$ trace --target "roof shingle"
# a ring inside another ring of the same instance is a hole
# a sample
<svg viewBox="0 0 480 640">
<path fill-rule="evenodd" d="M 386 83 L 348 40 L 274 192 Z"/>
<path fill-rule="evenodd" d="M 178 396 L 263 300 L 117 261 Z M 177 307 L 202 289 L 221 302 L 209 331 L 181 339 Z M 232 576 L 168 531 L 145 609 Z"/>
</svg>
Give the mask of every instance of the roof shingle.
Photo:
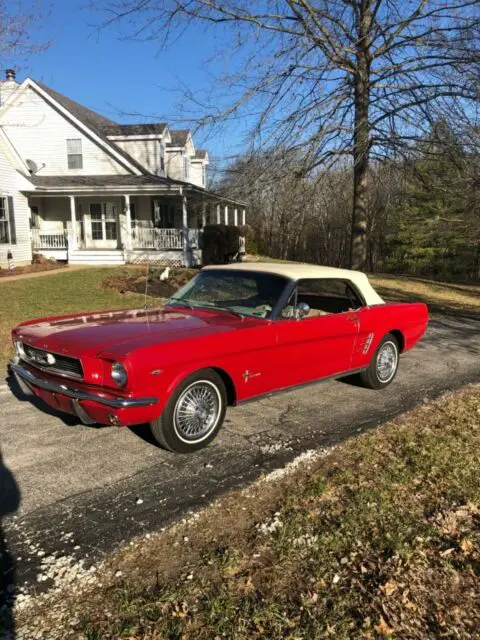
<svg viewBox="0 0 480 640">
<path fill-rule="evenodd" d="M 105 134 L 109 136 L 136 135 L 163 134 L 167 126 L 167 123 L 145 123 L 143 124 L 112 124 L 104 127 Z"/>
<path fill-rule="evenodd" d="M 186 129 L 184 130 L 170 130 L 171 138 L 171 143 L 167 144 L 167 146 L 172 147 L 183 147 L 186 145 L 190 131 Z"/>
</svg>

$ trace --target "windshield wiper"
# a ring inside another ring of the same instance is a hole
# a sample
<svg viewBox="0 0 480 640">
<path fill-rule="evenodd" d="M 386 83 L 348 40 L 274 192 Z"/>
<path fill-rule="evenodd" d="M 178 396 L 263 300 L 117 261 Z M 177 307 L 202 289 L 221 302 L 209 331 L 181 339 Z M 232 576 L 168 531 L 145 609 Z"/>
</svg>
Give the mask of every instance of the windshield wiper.
<svg viewBox="0 0 480 640">
<path fill-rule="evenodd" d="M 201 302 L 198 306 L 210 309 L 217 309 L 221 310 L 226 311 L 234 315 L 243 319 L 245 315 L 239 312 L 232 309 L 232 308 L 214 303 L 205 303 L 201 304 Z"/>
<path fill-rule="evenodd" d="M 180 299 L 171 298 L 166 301 L 165 306 L 178 306 L 185 307 L 190 309 L 194 309 L 194 307 L 191 303 L 186 300 Z"/>
</svg>

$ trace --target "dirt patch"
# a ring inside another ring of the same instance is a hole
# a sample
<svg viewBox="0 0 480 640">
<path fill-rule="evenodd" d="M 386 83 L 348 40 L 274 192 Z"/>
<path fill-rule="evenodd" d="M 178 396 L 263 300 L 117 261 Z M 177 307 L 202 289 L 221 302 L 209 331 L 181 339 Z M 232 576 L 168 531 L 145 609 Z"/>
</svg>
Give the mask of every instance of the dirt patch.
<svg viewBox="0 0 480 640">
<path fill-rule="evenodd" d="M 162 268 L 157 269 L 153 268 L 149 270 L 148 279 L 148 295 L 152 297 L 167 298 L 171 296 L 179 289 L 196 275 L 197 270 L 184 268 L 170 269 L 168 279 L 164 280 L 159 279 L 166 269 Z M 123 294 L 129 292 L 137 293 L 141 294 L 145 293 L 146 283 L 146 277 L 145 268 L 139 273 L 130 273 L 127 275 L 114 275 L 106 277 L 102 282 L 102 287 L 106 289 L 112 289 Z"/>
<path fill-rule="evenodd" d="M 10 277 L 33 273 L 56 270 L 65 268 L 67 264 L 48 261 L 44 263 L 36 263 L 29 265 L 18 267 L 12 270 L 5 268 L 0 268 L 0 278 L 5 277 Z"/>
</svg>

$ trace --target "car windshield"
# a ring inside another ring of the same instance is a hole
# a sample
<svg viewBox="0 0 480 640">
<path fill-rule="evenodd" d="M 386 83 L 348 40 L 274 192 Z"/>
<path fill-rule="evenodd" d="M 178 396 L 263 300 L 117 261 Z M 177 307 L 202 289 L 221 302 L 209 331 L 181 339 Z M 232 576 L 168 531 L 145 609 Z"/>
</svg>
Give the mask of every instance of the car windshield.
<svg viewBox="0 0 480 640">
<path fill-rule="evenodd" d="M 284 277 L 266 273 L 215 269 L 202 271 L 166 302 L 167 306 L 184 306 L 188 308 L 210 308 L 229 311 L 238 315 L 269 318 L 288 282 Z"/>
</svg>

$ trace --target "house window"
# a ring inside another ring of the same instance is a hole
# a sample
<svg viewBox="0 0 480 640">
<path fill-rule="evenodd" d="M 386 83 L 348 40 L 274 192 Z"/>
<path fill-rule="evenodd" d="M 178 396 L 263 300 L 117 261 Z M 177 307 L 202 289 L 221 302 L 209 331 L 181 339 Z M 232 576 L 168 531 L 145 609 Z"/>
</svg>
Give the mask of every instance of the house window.
<svg viewBox="0 0 480 640">
<path fill-rule="evenodd" d="M 130 210 L 131 226 L 132 236 L 134 239 L 136 238 L 137 220 L 136 203 L 131 201 L 130 204 Z"/>
<path fill-rule="evenodd" d="M 102 210 L 102 205 L 99 203 L 92 203 L 90 206 L 92 237 L 93 240 L 103 240 Z"/>
<path fill-rule="evenodd" d="M 153 200 L 153 223 L 155 228 L 175 228 L 175 209 L 174 205 L 166 203 L 162 203 L 157 200 Z"/>
<path fill-rule="evenodd" d="M 40 221 L 39 210 L 38 206 L 32 206 L 30 207 L 31 213 L 31 228 L 34 229 L 39 229 L 40 227 Z"/>
<path fill-rule="evenodd" d="M 164 161 L 165 150 L 163 144 L 159 141 L 158 148 L 158 154 L 159 164 L 158 166 L 161 173 L 165 173 L 165 159 Z"/>
<path fill-rule="evenodd" d="M 83 169 L 82 139 L 67 139 L 67 149 L 68 169 Z"/>
<path fill-rule="evenodd" d="M 116 211 L 116 206 L 110 203 L 105 203 L 105 234 L 107 240 L 117 240 L 117 230 Z"/>
<path fill-rule="evenodd" d="M 189 178 L 189 159 L 187 155 L 185 153 L 183 157 L 184 163 L 184 178 L 187 179 Z"/>
<path fill-rule="evenodd" d="M 90 209 L 92 240 L 117 240 L 117 206 L 111 203 L 90 203 Z"/>
<path fill-rule="evenodd" d="M 0 244 L 7 244 L 10 242 L 9 225 L 7 198 L 3 197 L 0 197 Z"/>
</svg>

